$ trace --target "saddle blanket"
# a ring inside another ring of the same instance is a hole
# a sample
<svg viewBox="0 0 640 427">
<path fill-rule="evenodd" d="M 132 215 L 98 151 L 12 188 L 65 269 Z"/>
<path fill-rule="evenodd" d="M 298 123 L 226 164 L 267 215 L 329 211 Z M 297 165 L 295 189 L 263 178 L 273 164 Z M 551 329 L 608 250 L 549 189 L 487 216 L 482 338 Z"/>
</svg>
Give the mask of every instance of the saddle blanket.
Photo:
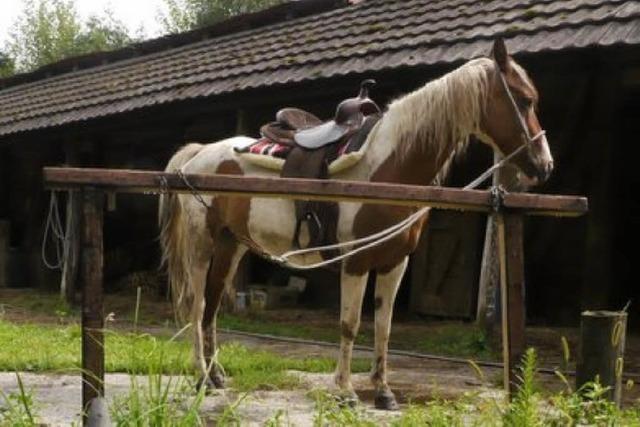
<svg viewBox="0 0 640 427">
<path fill-rule="evenodd" d="M 292 148 L 291 146 L 276 143 L 266 138 L 261 138 L 254 142 L 241 146 L 235 147 L 236 153 L 243 158 L 259 166 L 269 169 L 279 171 L 281 170 L 285 160 Z M 350 140 L 337 147 L 337 157 L 330 162 L 329 167 L 329 174 L 331 175 L 344 170 L 352 166 L 360 160 L 363 154 L 363 147 L 356 151 L 349 151 Z"/>
</svg>

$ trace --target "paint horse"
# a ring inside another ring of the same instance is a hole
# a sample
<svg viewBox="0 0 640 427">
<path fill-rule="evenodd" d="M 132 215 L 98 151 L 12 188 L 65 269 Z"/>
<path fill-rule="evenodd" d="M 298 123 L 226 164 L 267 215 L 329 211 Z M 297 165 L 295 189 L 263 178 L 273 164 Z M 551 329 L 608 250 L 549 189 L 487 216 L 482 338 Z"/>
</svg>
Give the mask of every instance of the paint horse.
<svg viewBox="0 0 640 427">
<path fill-rule="evenodd" d="M 530 184 L 545 181 L 553 170 L 553 159 L 536 114 L 538 93 L 524 69 L 509 56 L 502 39 L 493 43 L 491 55 L 469 61 L 455 70 L 392 102 L 365 142 L 362 157 L 355 165 L 332 176 L 337 179 L 419 185 L 440 184 L 455 156 L 464 150 L 471 134 L 504 155 L 520 150 L 511 160 Z M 225 287 L 231 285 L 239 262 L 247 250 L 276 255 L 290 250 L 296 221 L 294 202 L 289 200 L 227 196 L 215 196 L 202 203 L 190 194 L 168 194 L 161 197 L 159 215 L 163 253 L 176 305 L 193 326 L 195 363 L 201 376 L 201 386 L 222 388 L 224 384 L 223 372 L 216 360 L 216 316 Z M 385 409 L 397 409 L 398 405 L 387 381 L 387 354 L 394 301 L 410 255 L 415 249 L 428 217 L 428 213 L 403 233 L 384 243 L 345 260 L 341 264 L 340 346 L 335 381 L 344 396 L 357 399 L 350 380 L 352 351 L 360 320 L 362 303 L 369 271 L 377 271 L 375 293 L 375 346 L 371 377 L 375 392 L 375 407 Z M 175 154 L 165 169 L 170 172 L 180 171 L 185 174 L 204 174 L 209 173 L 276 177 L 278 173 L 258 166 L 237 153 L 234 147 L 255 140 L 239 136 L 206 145 L 188 144 Z M 399 222 L 418 210 L 410 207 L 396 207 L 340 202 L 337 230 L 338 241 L 346 241 L 371 235 Z M 322 259 L 318 253 L 302 254 L 293 260 L 299 264 L 315 263 Z"/>
</svg>

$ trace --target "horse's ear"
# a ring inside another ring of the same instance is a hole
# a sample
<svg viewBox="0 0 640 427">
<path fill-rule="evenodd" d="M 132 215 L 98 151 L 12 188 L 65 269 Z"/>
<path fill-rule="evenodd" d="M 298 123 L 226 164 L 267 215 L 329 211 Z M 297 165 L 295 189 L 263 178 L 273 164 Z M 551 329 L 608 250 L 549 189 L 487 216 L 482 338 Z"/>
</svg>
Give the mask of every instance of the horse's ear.
<svg viewBox="0 0 640 427">
<path fill-rule="evenodd" d="M 495 40 L 492 48 L 491 57 L 495 60 L 502 72 L 507 72 L 509 65 L 509 57 L 505 43 L 503 39 L 499 37 Z"/>
</svg>

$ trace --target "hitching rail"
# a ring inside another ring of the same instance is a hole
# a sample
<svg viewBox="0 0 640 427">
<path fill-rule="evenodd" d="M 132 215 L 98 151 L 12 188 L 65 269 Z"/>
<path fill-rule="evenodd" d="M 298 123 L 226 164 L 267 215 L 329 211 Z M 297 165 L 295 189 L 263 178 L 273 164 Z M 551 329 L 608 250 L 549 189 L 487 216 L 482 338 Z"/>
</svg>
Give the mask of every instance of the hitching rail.
<svg viewBox="0 0 640 427">
<path fill-rule="evenodd" d="M 188 182 L 202 194 L 222 194 L 257 197 L 314 199 L 315 200 L 364 202 L 395 205 L 430 206 L 445 209 L 491 212 L 493 208 L 493 201 L 489 191 L 436 187 L 348 181 L 253 177 L 222 175 L 186 175 Z M 108 192 L 135 193 L 163 192 L 164 181 L 171 192 L 186 193 L 191 192 L 181 177 L 174 173 L 151 171 L 78 168 L 53 168 L 44 168 L 44 181 L 48 189 L 77 189 L 89 187 Z M 502 206 L 507 209 L 514 209 L 528 215 L 563 216 L 580 216 L 588 211 L 587 199 L 583 197 L 547 195 L 524 193 L 508 193 L 503 196 Z"/>
<path fill-rule="evenodd" d="M 497 207 L 495 195 L 488 191 L 347 181 L 335 181 L 233 176 L 227 175 L 187 175 L 185 180 L 201 194 L 221 194 L 248 197 L 264 197 L 388 204 L 482 212 L 497 215 L 501 291 L 504 386 L 508 396 L 513 384 L 517 382 L 515 368 L 524 351 L 525 311 L 524 288 L 524 266 L 522 232 L 524 215 L 577 217 L 588 212 L 588 202 L 584 197 L 515 193 L 502 194 Z M 83 259 L 83 291 L 82 328 L 83 406 L 85 410 L 93 398 L 104 395 L 104 347 L 102 331 L 104 325 L 102 272 L 103 266 L 102 230 L 104 193 L 189 193 L 193 191 L 179 174 L 154 171 L 67 168 L 44 168 L 43 174 L 45 187 L 52 190 L 76 190 L 82 192 L 84 220 L 82 237 Z"/>
</svg>

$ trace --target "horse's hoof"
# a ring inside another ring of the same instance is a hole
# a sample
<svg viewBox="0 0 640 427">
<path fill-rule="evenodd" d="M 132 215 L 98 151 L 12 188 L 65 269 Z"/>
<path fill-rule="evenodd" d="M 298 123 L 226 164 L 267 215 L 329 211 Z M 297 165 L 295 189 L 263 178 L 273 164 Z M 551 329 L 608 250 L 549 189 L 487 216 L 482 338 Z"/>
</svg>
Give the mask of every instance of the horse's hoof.
<svg viewBox="0 0 640 427">
<path fill-rule="evenodd" d="M 359 401 L 357 394 L 353 391 L 349 392 L 342 392 L 334 396 L 337 402 L 340 407 L 355 408 Z"/>
<path fill-rule="evenodd" d="M 225 379 L 224 375 L 218 372 L 216 372 L 210 374 L 210 381 L 216 389 L 224 389 L 225 387 Z"/>
<path fill-rule="evenodd" d="M 214 390 L 217 388 L 214 382 L 211 378 L 201 378 L 197 381 L 196 386 L 196 392 L 200 393 L 198 392 L 204 391 L 204 393 L 208 395 L 209 394 Z"/>
<path fill-rule="evenodd" d="M 396 400 L 395 396 L 392 391 L 388 390 L 378 391 L 376 392 L 374 400 L 375 408 L 377 409 L 393 411 L 398 410 L 399 406 Z"/>
</svg>

